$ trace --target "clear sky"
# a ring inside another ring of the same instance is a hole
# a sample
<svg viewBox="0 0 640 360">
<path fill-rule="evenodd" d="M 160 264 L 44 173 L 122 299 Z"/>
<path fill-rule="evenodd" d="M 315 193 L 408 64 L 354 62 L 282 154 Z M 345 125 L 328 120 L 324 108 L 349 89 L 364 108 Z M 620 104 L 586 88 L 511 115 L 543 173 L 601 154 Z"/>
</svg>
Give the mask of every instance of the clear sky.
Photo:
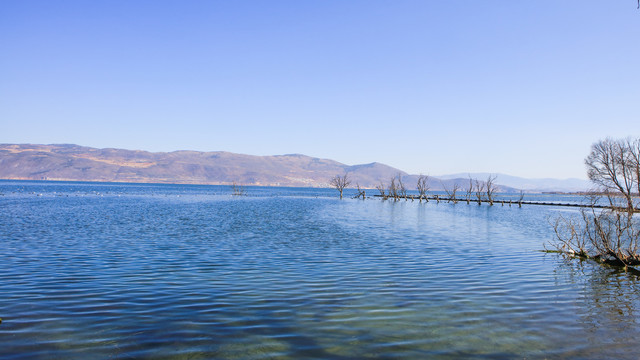
<svg viewBox="0 0 640 360">
<path fill-rule="evenodd" d="M 4 0 L 0 2 L 0 143 L 71 143 L 88 146 L 164 151 L 182 150 L 225 151 L 257 155 L 297 153 L 333 159 L 350 165 L 378 161 L 409 172 L 434 175 L 463 172 L 498 172 L 527 177 L 586 178 L 583 161 L 592 143 L 604 137 L 640 136 L 640 15 L 636 0 L 437 0 L 195 1 L 61 1 Z"/>
</svg>

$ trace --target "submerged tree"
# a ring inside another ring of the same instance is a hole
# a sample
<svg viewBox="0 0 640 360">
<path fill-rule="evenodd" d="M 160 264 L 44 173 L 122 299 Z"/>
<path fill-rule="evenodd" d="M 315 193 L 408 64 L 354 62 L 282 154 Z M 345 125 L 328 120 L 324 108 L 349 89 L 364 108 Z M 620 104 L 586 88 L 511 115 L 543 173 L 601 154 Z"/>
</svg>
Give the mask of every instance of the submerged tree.
<svg viewBox="0 0 640 360">
<path fill-rule="evenodd" d="M 361 197 L 364 201 L 366 198 L 366 194 L 365 189 L 363 189 L 359 186 L 358 182 L 356 185 L 358 194 L 354 196 L 354 199 L 357 199 Z"/>
<path fill-rule="evenodd" d="M 473 180 L 469 174 L 469 184 L 467 190 L 466 188 L 465 199 L 467 204 L 469 204 L 473 194 L 474 190 L 474 184 Z"/>
<path fill-rule="evenodd" d="M 345 173 L 343 176 L 337 175 L 333 178 L 331 179 L 330 184 L 330 185 L 338 190 L 340 194 L 340 199 L 344 198 L 343 197 L 343 192 L 344 188 L 345 188 L 351 184 L 351 182 L 348 178 L 348 174 Z"/>
<path fill-rule="evenodd" d="M 376 188 L 379 192 L 381 197 L 385 200 L 389 197 L 387 195 L 385 192 L 385 187 L 384 183 L 380 182 L 377 186 L 376 184 Z"/>
<path fill-rule="evenodd" d="M 376 187 L 383 199 L 386 199 L 390 197 L 397 201 L 398 199 L 403 198 L 408 199 L 407 194 L 407 190 L 405 185 L 402 179 L 402 174 L 399 174 L 391 178 L 389 185 L 386 189 L 386 194 L 385 191 L 385 187 L 384 183 L 380 182 Z"/>
<path fill-rule="evenodd" d="M 243 185 L 239 185 L 234 181 L 232 184 L 232 195 L 237 196 L 241 196 L 246 195 L 246 191 Z"/>
<path fill-rule="evenodd" d="M 460 187 L 455 181 L 454 183 L 451 190 L 448 189 L 444 182 L 441 182 L 442 185 L 444 190 L 448 197 L 447 202 L 449 202 L 453 201 L 455 205 L 457 202 L 456 194 Z"/>
<path fill-rule="evenodd" d="M 522 207 L 522 203 L 524 196 L 524 191 L 521 190 L 520 193 L 518 201 L 518 204 L 520 208 Z"/>
<path fill-rule="evenodd" d="M 497 176 L 495 176 L 489 175 L 487 180 L 485 183 L 485 188 L 488 201 L 490 206 L 493 206 L 494 200 L 494 195 L 497 189 L 497 185 L 495 183 Z"/>
<path fill-rule="evenodd" d="M 474 190 L 477 200 L 478 205 L 481 205 L 482 201 L 484 197 L 485 193 L 484 188 L 485 190 L 485 184 L 477 179 L 475 179 Z"/>
<path fill-rule="evenodd" d="M 622 140 L 606 139 L 593 144 L 589 155 L 585 161 L 590 179 L 596 187 L 589 200 L 591 206 L 581 210 L 579 218 L 559 216 L 553 224 L 557 239 L 553 244 L 556 250 L 566 255 L 592 259 L 600 262 L 625 266 L 640 266 L 640 221 L 634 214 L 638 208 L 638 193 L 640 193 L 640 139 L 632 140 Z M 600 210 L 596 205 L 601 205 L 603 200 L 608 207 Z"/>
<path fill-rule="evenodd" d="M 417 189 L 419 194 L 419 198 L 420 202 L 421 202 L 423 198 L 428 202 L 428 200 L 427 193 L 429 189 L 428 180 L 428 176 L 422 175 L 420 175 L 417 182 Z"/>
<path fill-rule="evenodd" d="M 397 178 L 397 183 L 398 193 L 399 197 L 404 198 L 407 200 L 407 193 L 406 188 L 402 180 L 402 176 L 403 175 L 399 174 L 395 177 Z"/>
<path fill-rule="evenodd" d="M 390 181 L 390 182 L 387 193 L 388 193 L 388 196 L 394 198 L 394 200 L 397 200 L 398 195 L 397 190 L 396 178 L 394 177 L 392 177 Z"/>
<path fill-rule="evenodd" d="M 625 266 L 640 266 L 640 228 L 638 224 L 638 219 L 634 219 L 633 214 L 626 209 L 612 208 L 602 210 L 595 207 L 581 209 L 579 218 L 559 216 L 554 223 L 554 229 L 557 239 L 552 245 L 560 252 L 566 255 L 590 259 L 609 264 Z M 595 196 L 593 201 L 597 202 L 598 196 Z M 613 195 L 607 194 L 607 198 Z"/>
<path fill-rule="evenodd" d="M 640 177 L 640 139 L 632 140 L 628 139 L 624 140 L 616 140 L 607 138 L 592 145 L 591 152 L 585 160 L 589 179 L 597 186 L 599 191 L 613 192 L 623 196 L 628 209 L 633 210 L 634 206 L 633 192 L 640 193 L 640 183 L 638 180 Z"/>
</svg>

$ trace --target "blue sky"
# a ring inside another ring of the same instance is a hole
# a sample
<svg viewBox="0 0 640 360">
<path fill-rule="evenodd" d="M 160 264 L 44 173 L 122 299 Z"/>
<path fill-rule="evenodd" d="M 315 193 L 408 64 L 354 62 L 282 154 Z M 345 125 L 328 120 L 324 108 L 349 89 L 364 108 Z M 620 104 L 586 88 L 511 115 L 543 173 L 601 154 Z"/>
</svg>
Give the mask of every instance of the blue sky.
<svg viewBox="0 0 640 360">
<path fill-rule="evenodd" d="M 640 11 L 635 0 L 520 0 L 376 1 L 5 1 L 0 2 L 0 143 L 73 143 L 87 146 L 166 151 L 180 150 L 223 151 L 260 155 L 298 153 L 355 164 L 379 161 L 411 173 L 440 174 L 466 172 L 498 172 L 527 177 L 586 178 L 583 162 L 592 143 L 604 137 L 640 136 Z"/>
</svg>

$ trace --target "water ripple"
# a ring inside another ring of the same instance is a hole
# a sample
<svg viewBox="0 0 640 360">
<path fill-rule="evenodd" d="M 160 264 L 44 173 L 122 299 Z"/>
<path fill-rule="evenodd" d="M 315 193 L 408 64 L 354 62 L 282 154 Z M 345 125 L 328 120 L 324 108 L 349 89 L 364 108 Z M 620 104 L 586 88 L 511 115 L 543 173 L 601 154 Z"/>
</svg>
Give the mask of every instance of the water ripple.
<svg viewBox="0 0 640 360">
<path fill-rule="evenodd" d="M 114 185 L 84 184 L 50 185 L 46 183 L 13 182 L 1 185 L 0 237 L 5 255 L 0 272 L 0 359 L 168 358 L 239 358 L 243 359 L 308 358 L 358 359 L 363 358 L 586 358 L 637 358 L 638 319 L 640 282 L 634 276 L 537 252 L 553 236 L 546 222 L 551 210 L 541 207 L 517 208 L 407 202 L 339 200 L 324 190 L 255 188 L 256 196 L 234 197 L 224 193 L 225 188 L 169 185 Z"/>
</svg>

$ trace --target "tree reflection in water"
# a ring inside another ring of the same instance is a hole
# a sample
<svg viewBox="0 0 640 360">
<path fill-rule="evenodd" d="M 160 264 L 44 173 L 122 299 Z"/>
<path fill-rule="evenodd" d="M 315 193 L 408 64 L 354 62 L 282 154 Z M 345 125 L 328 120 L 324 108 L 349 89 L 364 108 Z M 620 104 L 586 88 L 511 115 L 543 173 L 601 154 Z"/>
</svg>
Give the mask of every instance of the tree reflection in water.
<svg viewBox="0 0 640 360">
<path fill-rule="evenodd" d="M 637 352 L 637 340 L 640 336 L 640 327 L 638 323 L 638 318 L 640 306 L 640 277 L 616 268 L 606 267 L 587 260 L 565 259 L 555 272 L 558 286 L 570 284 L 575 286 L 578 296 L 573 307 L 576 311 L 577 329 L 582 342 L 588 347 L 593 344 L 597 344 L 602 353 L 614 357 L 627 357 Z"/>
</svg>

